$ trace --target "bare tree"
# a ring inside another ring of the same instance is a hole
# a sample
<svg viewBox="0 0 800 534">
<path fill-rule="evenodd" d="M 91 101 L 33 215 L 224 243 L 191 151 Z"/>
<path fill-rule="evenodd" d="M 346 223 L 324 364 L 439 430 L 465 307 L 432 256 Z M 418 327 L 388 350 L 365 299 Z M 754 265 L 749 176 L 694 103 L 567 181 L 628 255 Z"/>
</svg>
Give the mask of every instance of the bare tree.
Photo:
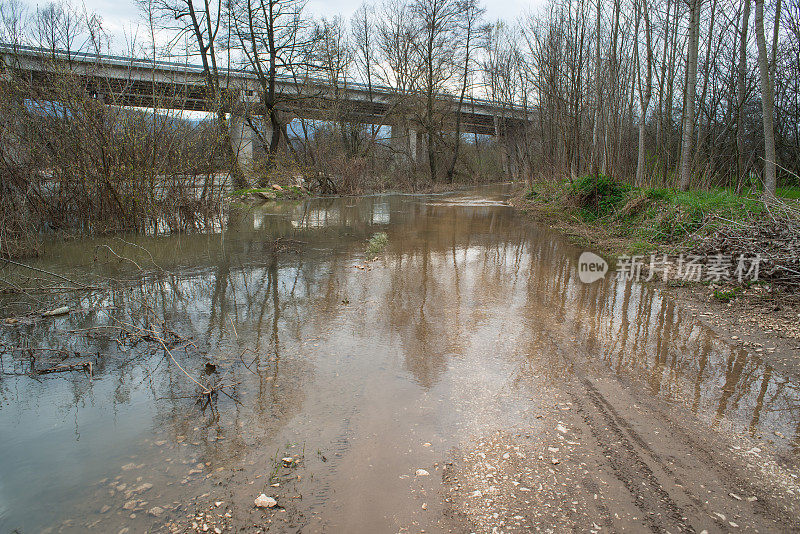
<svg viewBox="0 0 800 534">
<path fill-rule="evenodd" d="M 747 58 L 748 33 L 750 14 L 750 0 L 742 0 L 742 13 L 740 18 L 739 39 L 739 50 L 736 93 L 736 139 L 737 161 L 737 192 L 740 192 L 745 180 L 745 176 L 748 172 L 745 151 L 745 128 L 744 124 L 746 92 Z"/>
<path fill-rule="evenodd" d="M 471 73 L 473 66 L 473 52 L 474 42 L 482 37 L 479 35 L 487 30 L 479 27 L 480 20 L 485 10 L 479 7 L 476 0 L 462 0 L 457 4 L 457 9 L 460 14 L 457 21 L 457 34 L 459 38 L 457 45 L 463 66 L 461 73 L 460 88 L 456 110 L 453 154 L 446 175 L 447 182 L 452 183 L 459 156 L 459 151 L 461 144 L 461 116 L 466 95 L 472 78 Z"/>
<path fill-rule="evenodd" d="M 281 93 L 278 86 L 282 78 L 296 76 L 298 70 L 309 66 L 308 52 L 311 48 L 310 23 L 302 17 L 302 13 L 305 3 L 301 0 L 235 0 L 230 7 L 233 11 L 232 18 L 238 43 L 238 50 L 243 54 L 246 68 L 255 74 L 261 87 L 260 100 L 269 128 L 256 130 L 260 135 L 267 133 L 266 145 L 268 150 L 268 168 L 272 167 L 282 140 L 286 140 L 287 125 L 282 113 L 290 107 L 287 103 L 297 99 L 290 94 Z M 302 81 L 297 85 L 297 93 L 301 92 Z"/>
<path fill-rule="evenodd" d="M 210 109 L 215 115 L 220 135 L 230 149 L 225 150 L 227 163 L 235 188 L 247 187 L 247 182 L 230 141 L 230 129 L 226 114 L 231 104 L 227 99 L 227 95 L 220 83 L 221 78 L 218 63 L 218 47 L 219 33 L 224 15 L 222 0 L 156 0 L 140 4 L 150 19 L 159 21 L 164 29 L 174 33 L 173 42 L 179 42 L 184 38 L 193 43 L 186 51 L 188 55 L 199 58 L 202 66 L 202 75 L 205 80 L 206 98 Z"/>
<path fill-rule="evenodd" d="M 637 28 L 639 19 L 643 17 L 645 28 L 645 43 L 646 73 L 643 81 L 640 72 L 637 77 L 639 87 L 640 109 L 637 164 L 636 173 L 636 183 L 640 185 L 644 183 L 646 146 L 645 145 L 645 131 L 647 114 L 652 93 L 652 75 L 653 55 L 651 23 L 649 14 L 650 8 L 648 0 L 638 0 L 636 4 Z M 640 59 L 638 36 L 635 48 L 638 70 L 640 67 Z"/>
<path fill-rule="evenodd" d="M 759 70 L 761 82 L 764 142 L 764 196 L 776 196 L 776 161 L 774 119 L 774 94 L 776 59 L 778 44 L 778 34 L 781 10 L 781 0 L 776 1 L 774 20 L 773 39 L 771 53 L 767 50 L 764 22 L 764 0 L 755 0 L 755 17 Z"/>
<path fill-rule="evenodd" d="M 426 139 L 426 147 L 430 176 L 434 182 L 438 177 L 438 148 L 443 128 L 443 118 L 437 107 L 439 94 L 444 93 L 446 86 L 454 76 L 454 60 L 455 50 L 453 44 L 454 33 L 457 26 L 457 18 L 459 6 L 454 0 L 415 0 L 411 5 L 411 10 L 421 28 L 417 45 L 417 54 L 420 60 L 422 75 L 419 80 L 424 102 L 420 120 Z"/>
<path fill-rule="evenodd" d="M 370 5 L 364 2 L 355 12 L 351 20 L 351 35 L 356 71 L 367 88 L 367 93 L 370 103 L 374 103 L 374 89 L 376 53 L 375 35 L 377 31 L 375 17 L 375 9 Z M 366 149 L 370 151 L 374 148 L 380 128 L 375 124 L 370 124 L 370 137 Z"/>
<path fill-rule="evenodd" d="M 25 6 L 18 0 L 0 0 L 0 41 L 12 45 L 16 50 L 22 44 L 25 37 L 26 28 L 27 10 Z"/>
<path fill-rule="evenodd" d="M 698 57 L 700 26 L 701 4 L 702 0 L 689 0 L 690 9 L 689 14 L 689 27 L 688 50 L 686 69 L 686 80 L 684 90 L 684 107 L 682 123 L 682 135 L 679 177 L 679 186 L 681 190 L 688 190 L 691 184 L 692 174 L 692 162 L 695 120 L 697 74 L 698 66 Z"/>
</svg>

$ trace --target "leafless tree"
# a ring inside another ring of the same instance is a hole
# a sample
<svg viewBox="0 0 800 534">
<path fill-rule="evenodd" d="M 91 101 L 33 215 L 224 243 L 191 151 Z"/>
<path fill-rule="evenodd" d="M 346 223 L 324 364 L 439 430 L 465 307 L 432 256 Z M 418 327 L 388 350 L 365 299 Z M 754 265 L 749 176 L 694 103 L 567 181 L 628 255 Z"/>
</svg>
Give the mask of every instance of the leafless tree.
<svg viewBox="0 0 800 534">
<path fill-rule="evenodd" d="M 755 13 L 756 35 L 758 47 L 758 59 L 761 87 L 764 140 L 764 194 L 768 196 L 774 196 L 776 192 L 776 161 L 774 119 L 774 95 L 776 60 L 781 9 L 781 0 L 777 0 L 775 9 L 773 35 L 771 51 L 767 50 L 764 20 L 764 0 L 755 0 Z"/>
<path fill-rule="evenodd" d="M 231 105 L 227 93 L 221 83 L 222 77 L 218 63 L 220 34 L 224 14 L 222 0 L 156 0 L 141 3 L 141 5 L 150 19 L 158 22 L 162 28 L 173 35 L 172 43 L 183 41 L 189 43 L 186 55 L 201 60 L 209 109 L 215 114 L 220 136 L 231 149 L 225 149 L 227 163 L 234 185 L 238 188 L 245 187 L 247 182 L 230 141 L 230 128 L 227 117 Z"/>
</svg>

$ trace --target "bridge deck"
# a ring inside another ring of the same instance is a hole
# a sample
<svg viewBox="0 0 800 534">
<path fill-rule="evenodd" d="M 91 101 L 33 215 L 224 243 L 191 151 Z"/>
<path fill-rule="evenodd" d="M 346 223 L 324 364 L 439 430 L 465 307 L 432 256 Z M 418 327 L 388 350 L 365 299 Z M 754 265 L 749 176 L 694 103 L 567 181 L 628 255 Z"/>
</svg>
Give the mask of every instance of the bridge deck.
<svg viewBox="0 0 800 534">
<path fill-rule="evenodd" d="M 205 80 L 202 67 L 198 65 L 118 56 L 47 50 L 33 47 L 15 47 L 0 43 L 0 57 L 2 64 L 26 75 L 35 83 L 45 85 L 69 71 L 89 94 L 101 95 L 109 101 L 119 105 L 153 108 L 213 111 L 205 91 Z M 282 76 L 276 82 L 280 108 L 300 117 L 324 119 L 332 117 L 332 112 L 340 120 L 365 123 L 390 124 L 396 120 L 398 106 L 405 98 L 390 87 L 376 86 L 371 90 L 363 84 L 350 82 L 334 88 L 326 80 L 310 77 L 299 79 Z M 496 135 L 497 121 L 506 126 L 525 122 L 526 114 L 523 109 L 504 107 L 486 100 L 468 99 L 461 108 L 462 131 Z M 243 70 L 224 70 L 220 81 L 223 86 L 224 97 L 242 102 L 258 115 L 261 87 L 258 78 L 254 73 Z M 458 101 L 452 97 L 444 95 L 437 98 L 437 104 L 453 110 Z"/>
</svg>

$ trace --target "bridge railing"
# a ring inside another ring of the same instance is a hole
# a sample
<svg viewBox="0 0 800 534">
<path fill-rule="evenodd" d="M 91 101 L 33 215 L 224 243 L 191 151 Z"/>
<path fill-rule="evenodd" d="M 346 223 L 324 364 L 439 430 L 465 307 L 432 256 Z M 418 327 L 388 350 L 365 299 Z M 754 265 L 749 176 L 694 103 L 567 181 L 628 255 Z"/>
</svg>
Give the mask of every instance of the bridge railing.
<svg viewBox="0 0 800 534">
<path fill-rule="evenodd" d="M 105 67 L 114 67 L 126 70 L 152 70 L 183 74 L 204 74 L 204 68 L 200 65 L 184 62 L 137 58 L 129 56 L 102 54 L 80 51 L 70 51 L 23 45 L 16 45 L 0 42 L 0 56 L 14 56 L 42 61 L 52 60 L 56 61 L 75 62 L 86 65 L 99 65 Z M 478 107 L 482 109 L 480 114 L 525 119 L 526 109 L 521 106 L 504 104 L 489 99 L 471 97 L 464 102 L 462 113 L 469 113 L 471 108 Z M 396 94 L 396 90 L 389 86 L 372 86 L 353 80 L 347 80 L 340 85 L 344 90 L 365 93 L 371 92 L 378 96 L 391 96 Z M 311 76 L 295 77 L 287 75 L 279 75 L 276 79 L 278 83 L 286 85 L 303 86 L 330 87 L 329 81 L 323 78 Z M 258 80 L 258 76 L 248 69 L 227 67 L 219 70 L 223 79 L 251 80 Z M 459 100 L 453 94 L 439 94 L 437 100 L 453 102 Z"/>
</svg>

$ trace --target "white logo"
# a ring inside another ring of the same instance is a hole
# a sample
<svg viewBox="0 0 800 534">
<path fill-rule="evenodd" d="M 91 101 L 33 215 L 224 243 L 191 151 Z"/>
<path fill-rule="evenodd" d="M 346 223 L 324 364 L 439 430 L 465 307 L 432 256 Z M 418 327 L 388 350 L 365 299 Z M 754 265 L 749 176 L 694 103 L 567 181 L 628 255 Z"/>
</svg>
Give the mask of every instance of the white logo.
<svg viewBox="0 0 800 534">
<path fill-rule="evenodd" d="M 592 283 L 604 277 L 608 270 L 608 263 L 601 257 L 596 254 L 587 251 L 582 253 L 578 260 L 578 272 L 580 281 L 587 284 Z"/>
</svg>

